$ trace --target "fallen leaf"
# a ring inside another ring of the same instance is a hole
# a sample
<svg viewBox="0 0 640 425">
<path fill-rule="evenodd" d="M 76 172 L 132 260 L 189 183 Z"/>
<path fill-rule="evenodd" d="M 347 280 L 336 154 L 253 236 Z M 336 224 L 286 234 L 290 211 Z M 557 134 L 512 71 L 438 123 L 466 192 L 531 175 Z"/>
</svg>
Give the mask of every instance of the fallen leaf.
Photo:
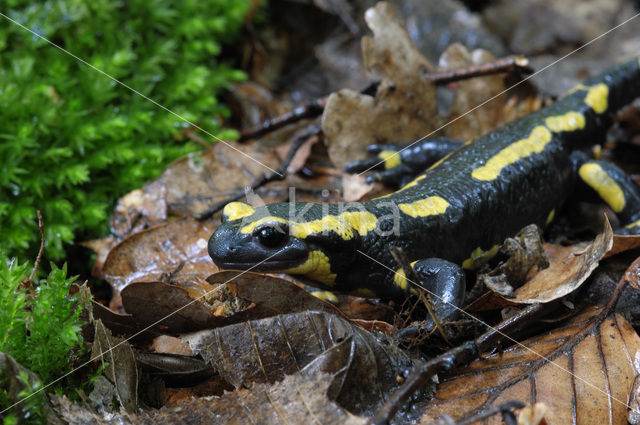
<svg viewBox="0 0 640 425">
<path fill-rule="evenodd" d="M 634 249 L 640 247 L 640 235 L 619 235 L 613 234 L 613 245 L 611 249 L 607 252 L 604 258 L 608 258 L 610 257 L 628 250 Z"/>
<path fill-rule="evenodd" d="M 345 174 L 342 179 L 343 196 L 344 202 L 355 202 L 360 200 L 367 194 L 373 190 L 374 185 L 365 182 L 366 176 L 359 174 Z"/>
<path fill-rule="evenodd" d="M 210 285 L 214 286 L 224 284 L 239 298 L 250 301 L 254 305 L 242 316 L 243 320 L 252 320 L 286 313 L 310 311 L 322 311 L 337 314 L 342 314 L 334 306 L 312 295 L 290 281 L 270 275 L 250 272 L 228 271 L 221 271 L 210 276 L 207 280 Z"/>
<path fill-rule="evenodd" d="M 548 407 L 548 414 L 544 416 L 549 425 L 572 423 L 577 424 L 624 423 L 627 412 L 626 403 L 628 391 L 637 372 L 634 357 L 640 346 L 640 339 L 632 327 L 619 314 L 605 318 L 594 309 L 582 314 L 564 326 L 542 335 L 525 341 L 510 349 L 474 362 L 467 368 L 457 371 L 456 376 L 443 380 L 420 423 L 428 423 L 437 417 L 447 413 L 458 420 L 505 401 L 515 399 L 532 404 L 542 402 Z M 499 423 L 500 418 L 491 418 L 489 423 Z"/>
<path fill-rule="evenodd" d="M 183 355 L 188 356 L 193 354 L 193 353 L 187 344 L 184 343 L 180 338 L 167 335 L 161 335 L 154 339 L 151 347 L 152 347 L 155 352 L 160 353 Z"/>
<path fill-rule="evenodd" d="M 195 285 L 194 281 L 198 279 L 204 280 L 209 275 L 217 269 L 208 255 L 207 248 L 208 239 L 213 232 L 215 224 L 214 220 L 198 221 L 188 218 L 168 222 L 164 224 L 135 234 L 125 239 L 111 250 L 104 264 L 103 271 L 105 278 L 111 285 L 115 296 L 127 285 L 134 281 L 147 281 L 168 280 L 188 286 Z M 112 302 L 111 308 L 116 310 L 117 306 Z"/>
<path fill-rule="evenodd" d="M 303 312 L 282 315 L 231 325 L 226 327 L 202 331 L 182 336 L 183 340 L 189 343 L 191 350 L 206 360 L 228 383 L 237 388 L 255 382 L 273 382 L 281 379 L 287 374 L 310 370 L 335 373 L 336 378 L 329 392 L 329 398 L 337 400 L 343 406 L 353 412 L 373 412 L 398 385 L 397 377 L 412 367 L 413 362 L 405 353 L 383 338 L 368 332 L 342 318 L 329 313 L 313 312 Z"/>
<path fill-rule="evenodd" d="M 421 70 L 433 68 L 431 64 L 422 56 L 413 43 L 402 21 L 388 3 L 381 2 L 366 11 L 365 19 L 374 34 L 374 38 L 362 37 L 362 54 L 366 69 L 378 71 L 383 77 L 375 97 L 360 94 L 354 91 L 345 89 L 330 95 L 322 119 L 322 125 L 330 158 L 335 165 L 341 168 L 350 162 L 362 157 L 366 145 L 376 142 L 411 140 L 416 140 L 436 128 L 439 121 L 435 100 L 435 86 L 424 77 Z"/>
<path fill-rule="evenodd" d="M 225 394 L 221 397 L 204 397 L 173 406 L 134 414 L 118 413 L 100 415 L 69 401 L 66 397 L 53 396 L 52 400 L 56 410 L 69 425 L 142 425 L 159 423 L 169 425 L 196 424 L 232 425 L 261 424 L 268 425 L 321 423 L 326 424 L 361 425 L 366 424 L 366 419 L 351 414 L 327 398 L 325 394 L 333 380 L 330 374 L 320 374 L 312 377 L 296 375 L 284 378 L 281 382 L 272 385 L 257 384 L 250 388 Z"/>
<path fill-rule="evenodd" d="M 111 331 L 104 326 L 100 320 L 94 321 L 95 329 L 94 338 L 91 355 L 92 361 L 99 361 L 103 367 L 103 373 L 114 385 L 117 398 L 120 405 L 128 412 L 132 412 L 137 409 L 138 399 L 138 371 L 134 353 L 128 342 L 124 339 L 112 336 Z"/>
<path fill-rule="evenodd" d="M 608 221 L 606 221 L 604 231 L 595 238 L 593 242 L 583 247 L 565 247 L 556 249 L 556 256 L 549 256 L 549 267 L 540 271 L 530 280 L 515 291 L 515 297 L 508 300 L 520 304 L 546 303 L 562 297 L 574 291 L 590 276 L 606 253 L 613 245 L 613 233 Z"/>
<path fill-rule="evenodd" d="M 479 108 L 475 108 L 505 90 L 504 79 L 502 75 L 492 75 L 455 82 L 456 89 L 449 119 L 457 118 L 448 124 L 444 131 L 447 136 L 460 140 L 471 140 L 497 127 L 499 123 L 505 123 L 501 119 L 501 114 L 505 108 L 506 96 L 499 96 Z M 465 69 L 471 66 L 493 62 L 495 58 L 491 53 L 480 49 L 469 52 L 462 44 L 454 43 L 447 48 L 440 57 L 439 66 L 445 70 Z"/>
</svg>

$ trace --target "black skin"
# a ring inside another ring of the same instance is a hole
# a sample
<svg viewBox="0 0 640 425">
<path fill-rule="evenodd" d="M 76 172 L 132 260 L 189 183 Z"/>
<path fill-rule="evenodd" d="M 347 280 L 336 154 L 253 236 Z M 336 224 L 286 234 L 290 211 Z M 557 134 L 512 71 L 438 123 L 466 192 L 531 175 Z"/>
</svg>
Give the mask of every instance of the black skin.
<svg viewBox="0 0 640 425">
<path fill-rule="evenodd" d="M 264 231 L 264 227 L 282 227 L 279 223 L 265 224 L 250 234 L 239 234 L 240 227 L 267 215 L 289 219 L 290 204 L 276 204 L 256 209 L 254 215 L 224 222 L 209 240 L 209 253 L 216 264 L 223 268 L 245 269 L 255 266 L 255 271 L 279 271 L 302 264 L 311 250 L 320 250 L 330 259 L 331 272 L 336 274 L 335 284 L 328 289 L 346 292 L 366 288 L 383 298 L 398 298 L 407 294 L 394 283 L 394 272 L 398 267 L 388 250 L 390 244 L 402 248 L 409 261 L 428 260 L 443 272 L 433 274 L 421 271 L 421 262 L 415 264 L 420 286 L 440 291 L 434 295 L 447 297 L 458 305 L 463 295 L 464 280 L 457 277 L 461 272 L 459 265 L 478 247 L 487 250 L 532 223 L 544 226 L 551 210 L 558 211 L 565 200 L 579 188 L 580 182 L 577 168 L 586 161 L 596 161 L 585 156 L 592 146 L 603 141 L 614 112 L 640 95 L 640 71 L 635 60 L 614 68 L 586 82 L 585 87 L 603 83 L 609 87 L 606 111 L 598 113 L 585 102 L 587 91 L 579 90 L 562 98 L 553 104 L 482 136 L 469 144 L 448 140 L 425 140 L 412 147 L 410 159 L 427 158 L 421 169 L 450 152 L 441 147 L 447 144 L 453 151 L 443 161 L 424 172 L 425 178 L 412 187 L 394 193 L 388 197 L 361 203 L 360 207 L 379 218 L 389 216 L 397 205 L 436 196 L 444 198 L 449 204 L 445 213 L 415 218 L 399 212 L 399 232 L 385 236 L 370 232 L 345 240 L 331 231 L 299 239 L 291 236 L 284 224 L 285 237 L 274 231 Z M 563 115 L 574 111 L 584 116 L 585 125 L 583 129 L 552 133 L 552 139 L 540 153 L 532 153 L 503 168 L 494 180 L 484 181 L 472 177 L 471 173 L 505 148 L 529 136 L 535 127 L 544 125 L 547 117 Z M 627 224 L 636 220 L 640 211 L 640 189 L 618 167 L 596 160 L 621 187 L 628 201 L 621 217 Z M 336 204 L 324 208 L 318 204 L 296 203 L 291 205 L 296 212 L 307 211 L 296 221 L 305 222 L 341 212 Z M 375 175 L 373 179 L 392 182 L 405 181 L 404 173 L 395 176 L 389 169 Z M 409 162 L 408 154 L 402 153 L 402 170 L 412 175 L 419 166 Z M 348 166 L 349 171 L 368 169 L 374 163 L 369 159 Z M 387 219 L 378 222 L 379 229 L 389 229 L 393 223 Z M 383 147 L 376 145 L 370 151 L 379 152 Z M 640 226 L 627 231 L 635 232 Z M 271 241 L 268 234 L 276 235 Z"/>
</svg>

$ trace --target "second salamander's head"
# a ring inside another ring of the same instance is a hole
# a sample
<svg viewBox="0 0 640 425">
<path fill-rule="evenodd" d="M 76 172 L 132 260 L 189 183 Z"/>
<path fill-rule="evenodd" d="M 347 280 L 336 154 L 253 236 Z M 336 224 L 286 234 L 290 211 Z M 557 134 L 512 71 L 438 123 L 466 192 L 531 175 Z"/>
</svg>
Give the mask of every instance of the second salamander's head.
<svg viewBox="0 0 640 425">
<path fill-rule="evenodd" d="M 284 214 L 275 215 L 265 207 L 254 208 L 246 204 L 238 202 L 232 202 L 223 209 L 223 223 L 212 235 L 208 244 L 208 252 L 215 264 L 220 268 L 229 269 L 245 270 L 250 268 L 255 271 L 283 271 L 297 266 L 307 260 L 310 249 L 306 241 L 290 235 L 289 226 Z"/>
</svg>

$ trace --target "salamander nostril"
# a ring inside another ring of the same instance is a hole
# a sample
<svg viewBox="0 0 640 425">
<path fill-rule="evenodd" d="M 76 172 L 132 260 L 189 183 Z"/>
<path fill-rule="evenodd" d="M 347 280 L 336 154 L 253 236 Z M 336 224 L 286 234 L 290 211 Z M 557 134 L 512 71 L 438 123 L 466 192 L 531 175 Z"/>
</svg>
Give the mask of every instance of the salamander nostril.
<svg viewBox="0 0 640 425">
<path fill-rule="evenodd" d="M 235 246 L 230 245 L 228 248 L 228 251 L 231 253 L 235 253 L 237 249 Z"/>
</svg>

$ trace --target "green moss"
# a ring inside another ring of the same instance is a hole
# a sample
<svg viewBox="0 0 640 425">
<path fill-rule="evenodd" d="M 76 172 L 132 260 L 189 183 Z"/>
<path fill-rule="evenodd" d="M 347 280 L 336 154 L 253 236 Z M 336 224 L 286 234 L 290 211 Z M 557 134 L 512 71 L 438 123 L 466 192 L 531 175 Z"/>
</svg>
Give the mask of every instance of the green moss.
<svg viewBox="0 0 640 425">
<path fill-rule="evenodd" d="M 52 270 L 46 278 L 37 280 L 26 289 L 22 283 L 29 275 L 32 267 L 27 263 L 23 264 L 0 256 L 0 352 L 10 355 L 22 366 L 37 374 L 40 380 L 30 378 L 24 370 L 20 376 L 9 376 L 0 371 L 0 409 L 4 409 L 13 404 L 9 396 L 10 381 L 18 379 L 22 382 L 23 391 L 16 396 L 21 399 L 37 391 L 43 383 L 50 382 L 69 371 L 72 366 L 72 360 L 84 352 L 80 330 L 82 323 L 80 317 L 81 309 L 76 300 L 68 295 L 70 287 L 76 278 L 67 278 L 66 266 L 60 269 L 52 264 Z M 44 423 L 42 391 L 13 409 L 13 413 L 22 420 L 32 418 L 27 423 Z"/>
<path fill-rule="evenodd" d="M 116 198 L 159 174 L 167 163 L 200 147 L 180 136 L 187 125 L 181 120 L 7 20 L 0 27 L 0 143 L 0 238 L 5 254 L 32 259 L 40 238 L 36 223 L 36 209 L 44 215 L 48 257 L 56 260 L 64 257 L 64 243 L 105 234 L 108 229 L 107 219 Z M 249 2 L 234 0 L 121 0 L 60 0 L 44 1 L 8 0 L 1 11 L 39 34 L 214 134 L 222 135 L 217 117 L 226 116 L 228 111 L 218 103 L 215 94 L 230 82 L 244 78 L 243 73 L 216 62 L 221 42 L 228 41 L 241 25 Z M 224 137 L 234 136 L 227 131 Z"/>
</svg>

